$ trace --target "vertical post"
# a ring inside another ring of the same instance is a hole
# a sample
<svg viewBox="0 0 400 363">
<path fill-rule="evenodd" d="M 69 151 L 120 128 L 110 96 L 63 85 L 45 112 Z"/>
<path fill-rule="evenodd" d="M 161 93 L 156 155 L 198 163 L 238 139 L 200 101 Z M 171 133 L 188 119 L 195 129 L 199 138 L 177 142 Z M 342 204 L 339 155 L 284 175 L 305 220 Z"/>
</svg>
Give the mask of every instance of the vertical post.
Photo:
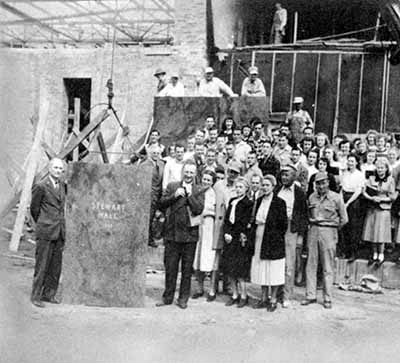
<svg viewBox="0 0 400 363">
<path fill-rule="evenodd" d="M 374 36 L 373 40 L 376 41 L 378 40 L 378 37 L 380 25 L 381 18 L 381 14 L 379 11 L 377 18 L 375 29 Z"/>
<path fill-rule="evenodd" d="M 386 91 L 387 87 L 386 83 L 387 77 L 387 57 L 388 59 L 386 50 L 385 52 L 384 61 L 383 75 L 382 84 L 382 88 L 381 103 L 382 101 L 381 108 L 380 127 L 380 132 L 384 132 L 384 117 L 385 113 L 386 95 Z"/>
<path fill-rule="evenodd" d="M 80 111 L 81 107 L 80 100 L 79 98 L 74 98 L 74 123 L 73 127 L 77 134 L 79 134 L 80 130 Z M 75 162 L 79 160 L 79 146 L 74 150 L 73 155 L 73 161 L 75 161 Z"/>
<path fill-rule="evenodd" d="M 336 99 L 335 116 L 333 126 L 333 131 L 332 129 L 333 134 L 332 137 L 336 135 L 337 135 L 338 130 L 339 116 L 340 96 L 341 78 L 341 73 L 342 57 L 342 53 L 340 53 L 338 59 L 338 68 L 337 87 Z"/>
<path fill-rule="evenodd" d="M 9 247 L 10 251 L 17 252 L 18 250 L 23 229 L 26 213 L 31 195 L 31 190 L 33 183 L 40 156 L 40 144 L 43 133 L 46 127 L 49 104 L 48 96 L 41 95 L 40 101 L 39 118 L 32 148 L 32 155 L 28 164 L 23 185 L 21 196 L 19 201 L 19 205 L 15 223 Z"/>
<path fill-rule="evenodd" d="M 297 42 L 298 30 L 298 12 L 296 11 L 294 15 L 294 24 L 293 39 L 293 43 L 296 43 Z"/>
<path fill-rule="evenodd" d="M 292 111 L 292 107 L 294 95 L 294 87 L 296 70 L 297 54 L 295 51 L 293 54 L 293 60 L 292 73 L 291 82 L 290 101 L 289 110 Z"/>
<path fill-rule="evenodd" d="M 364 73 L 364 58 L 365 60 L 364 54 L 362 54 L 361 59 L 360 79 L 359 90 L 358 105 L 357 118 L 356 133 L 359 133 L 360 127 L 361 115 L 362 95 L 363 83 L 362 85 Z"/>
<path fill-rule="evenodd" d="M 383 123 L 383 131 L 386 132 L 386 128 L 388 109 L 388 101 L 389 95 L 390 77 L 390 73 L 391 65 L 389 61 L 388 60 L 388 55 L 386 51 L 385 61 L 387 64 L 386 80 L 385 95 L 385 105 Z"/>
<path fill-rule="evenodd" d="M 252 53 L 251 66 L 253 67 L 255 64 L 256 51 L 252 51 Z"/>
<path fill-rule="evenodd" d="M 274 79 L 275 77 L 275 68 L 276 54 L 277 53 L 273 52 L 272 64 L 271 75 L 270 96 L 270 112 L 272 112 L 273 98 Z"/>
<path fill-rule="evenodd" d="M 316 72 L 316 83 L 314 99 L 314 119 L 313 117 L 314 123 L 314 128 L 315 128 L 317 120 L 317 116 L 318 98 L 319 84 L 319 80 L 321 61 L 321 53 L 318 53 L 318 60 Z"/>
<path fill-rule="evenodd" d="M 229 85 L 232 90 L 233 80 L 234 64 L 235 60 L 234 58 L 234 54 L 232 51 L 231 55 L 231 59 L 230 72 L 230 83 Z"/>
</svg>

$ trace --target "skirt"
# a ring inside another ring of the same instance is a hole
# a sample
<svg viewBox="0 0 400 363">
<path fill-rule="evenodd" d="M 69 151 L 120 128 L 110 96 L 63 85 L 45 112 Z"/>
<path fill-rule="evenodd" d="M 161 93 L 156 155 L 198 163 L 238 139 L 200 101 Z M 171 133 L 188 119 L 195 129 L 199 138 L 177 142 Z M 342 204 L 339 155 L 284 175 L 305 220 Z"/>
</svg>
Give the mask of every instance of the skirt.
<svg viewBox="0 0 400 363">
<path fill-rule="evenodd" d="M 285 258 L 276 260 L 261 260 L 260 257 L 261 247 L 265 228 L 265 224 L 257 225 L 256 234 L 255 249 L 255 253 L 252 259 L 251 264 L 251 268 L 250 279 L 252 283 L 264 286 L 277 286 L 285 284 Z"/>
<path fill-rule="evenodd" d="M 390 210 L 386 210 L 375 208 L 369 208 L 365 218 L 362 239 L 364 241 L 372 243 L 391 243 L 392 240 L 391 235 L 391 214 Z"/>
<path fill-rule="evenodd" d="M 216 250 L 213 250 L 214 223 L 214 217 L 205 217 L 202 222 L 199 228 L 199 240 L 197 244 L 195 258 L 193 265 L 193 269 L 205 272 L 209 272 L 213 271 L 215 260 L 216 254 Z"/>
</svg>

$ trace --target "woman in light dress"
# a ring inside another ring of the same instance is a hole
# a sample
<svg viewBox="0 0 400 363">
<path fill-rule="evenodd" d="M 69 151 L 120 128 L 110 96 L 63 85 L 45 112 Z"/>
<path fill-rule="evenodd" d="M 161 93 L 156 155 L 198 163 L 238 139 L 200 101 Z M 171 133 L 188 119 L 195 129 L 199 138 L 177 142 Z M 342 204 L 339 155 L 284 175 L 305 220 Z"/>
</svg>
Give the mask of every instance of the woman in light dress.
<svg viewBox="0 0 400 363">
<path fill-rule="evenodd" d="M 199 240 L 197 244 L 195 258 L 193 267 L 196 272 L 196 276 L 198 284 L 197 292 L 191 297 L 194 299 L 204 296 L 204 281 L 206 273 L 212 272 L 214 264 L 216 250 L 212 248 L 213 246 L 213 240 L 215 216 L 216 210 L 216 197 L 214 189 L 212 188 L 216 177 L 214 172 L 210 170 L 204 170 L 202 177 L 202 187 L 207 188 L 205 191 L 205 197 L 204 208 L 201 217 L 201 223 L 199 227 Z"/>
</svg>

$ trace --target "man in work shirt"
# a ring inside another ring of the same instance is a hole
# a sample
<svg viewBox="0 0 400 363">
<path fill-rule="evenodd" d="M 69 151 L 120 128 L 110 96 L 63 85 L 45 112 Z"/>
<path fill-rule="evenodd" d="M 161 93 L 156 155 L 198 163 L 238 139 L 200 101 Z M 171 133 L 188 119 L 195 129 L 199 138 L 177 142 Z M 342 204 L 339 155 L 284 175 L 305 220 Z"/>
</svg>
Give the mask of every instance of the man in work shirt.
<svg viewBox="0 0 400 363">
<path fill-rule="evenodd" d="M 306 299 L 301 302 L 301 305 L 308 305 L 317 302 L 316 296 L 317 286 L 316 282 L 317 278 L 317 272 L 319 257 L 322 265 L 324 286 L 323 291 L 324 298 L 323 305 L 326 309 L 330 309 L 332 304 L 333 273 L 337 242 L 338 240 L 338 229 L 341 229 L 348 221 L 348 217 L 342 196 L 329 190 L 329 183 L 328 174 L 324 172 L 318 172 L 315 177 L 316 191 L 309 198 L 309 216 L 310 228 L 308 234 L 308 258 L 306 270 Z"/>
<path fill-rule="evenodd" d="M 224 95 L 231 97 L 237 96 L 227 84 L 220 79 L 214 76 L 214 69 L 208 66 L 205 70 L 204 78 L 200 80 L 199 86 L 198 90 L 199 96 L 206 97 L 221 97 Z"/>
<path fill-rule="evenodd" d="M 256 67 L 251 67 L 250 66 L 249 71 L 250 76 L 245 78 L 242 85 L 241 94 L 242 96 L 257 97 L 264 97 L 266 96 L 266 92 L 262 81 L 258 77 L 258 68 Z"/>
</svg>

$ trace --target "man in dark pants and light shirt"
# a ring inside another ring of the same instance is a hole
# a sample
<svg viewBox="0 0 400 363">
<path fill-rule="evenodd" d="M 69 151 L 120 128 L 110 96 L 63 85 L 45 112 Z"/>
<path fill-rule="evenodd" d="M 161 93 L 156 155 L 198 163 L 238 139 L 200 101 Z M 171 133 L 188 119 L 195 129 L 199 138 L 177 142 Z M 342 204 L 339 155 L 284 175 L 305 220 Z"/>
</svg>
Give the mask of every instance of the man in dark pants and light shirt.
<svg viewBox="0 0 400 363">
<path fill-rule="evenodd" d="M 342 228 L 348 221 L 348 217 L 342 196 L 329 190 L 329 183 L 328 174 L 324 172 L 318 172 L 315 177 L 316 191 L 309 196 L 309 216 L 310 228 L 308 232 L 308 257 L 306 271 L 306 299 L 301 302 L 301 305 L 308 305 L 317 302 L 316 296 L 317 284 L 317 271 L 319 258 L 321 262 L 323 271 L 323 292 L 324 300 L 323 304 L 324 308 L 329 309 L 332 307 L 332 295 L 334 264 L 336 251 L 336 247 L 338 240 L 338 230 Z"/>
<path fill-rule="evenodd" d="M 187 160 L 183 168 L 183 180 L 180 182 L 173 182 L 169 183 L 160 200 L 160 207 L 166 211 L 166 220 L 164 237 L 165 245 L 164 257 L 165 273 L 165 290 L 162 297 L 162 301 L 156 305 L 158 306 L 171 305 L 173 301 L 176 287 L 179 264 L 181 262 L 181 280 L 177 305 L 183 309 L 187 309 L 187 302 L 190 296 L 191 279 L 192 269 L 199 234 L 198 227 L 201 220 L 199 216 L 202 212 L 204 207 L 204 190 L 200 188 L 195 184 L 196 166 L 192 160 Z"/>
<path fill-rule="evenodd" d="M 55 158 L 50 161 L 49 168 L 49 175 L 42 181 L 35 185 L 32 192 L 31 211 L 32 216 L 36 224 L 36 235 L 37 239 L 35 257 L 35 265 L 31 297 L 32 304 L 38 307 L 45 307 L 43 301 L 51 303 L 59 303 L 55 297 L 58 287 L 62 264 L 62 253 L 65 241 L 65 216 L 64 212 L 65 200 L 65 184 L 60 179 L 64 171 L 64 165 L 61 159 Z"/>
</svg>

